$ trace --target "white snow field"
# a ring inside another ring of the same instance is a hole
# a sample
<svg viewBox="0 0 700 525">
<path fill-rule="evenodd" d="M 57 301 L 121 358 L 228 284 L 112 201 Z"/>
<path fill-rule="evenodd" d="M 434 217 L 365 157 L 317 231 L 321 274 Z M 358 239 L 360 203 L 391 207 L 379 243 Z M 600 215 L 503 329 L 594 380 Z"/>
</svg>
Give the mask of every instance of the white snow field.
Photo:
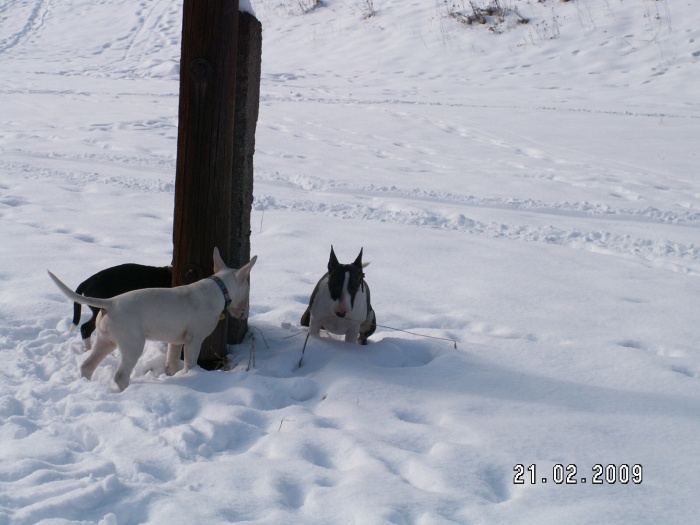
<svg viewBox="0 0 700 525">
<path fill-rule="evenodd" d="M 112 380 L 119 353 L 102 362 L 91 382 L 79 378 L 83 351 L 79 336 L 69 332 L 72 306 L 47 277 L 48 268 L 72 287 L 103 268 L 126 262 L 161 265 L 171 263 L 182 4 L 163 0 L 1 0 L 0 5 L 0 523 L 5 524 L 494 524 L 689 524 L 698 522 L 700 483 L 700 11 L 691 0 L 498 0 L 504 16 L 468 25 L 473 7 L 462 0 L 322 0 L 252 0 L 252 6 L 264 27 L 262 94 L 256 141 L 252 252 L 260 257 L 251 277 L 251 337 L 231 349 L 231 370 L 165 376 L 165 344 L 149 342 L 126 390 L 118 394 Z M 314 285 L 325 271 L 332 244 L 341 262 L 351 262 L 362 247 L 379 326 L 366 348 L 325 337 L 309 340 L 302 368 L 297 367 L 306 332 L 298 324 Z"/>
</svg>

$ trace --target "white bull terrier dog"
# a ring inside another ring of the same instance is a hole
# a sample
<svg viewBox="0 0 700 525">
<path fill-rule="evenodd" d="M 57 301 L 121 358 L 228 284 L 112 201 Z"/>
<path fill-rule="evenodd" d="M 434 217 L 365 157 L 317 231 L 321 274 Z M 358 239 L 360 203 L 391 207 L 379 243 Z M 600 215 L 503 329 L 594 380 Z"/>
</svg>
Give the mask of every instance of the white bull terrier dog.
<svg viewBox="0 0 700 525">
<path fill-rule="evenodd" d="M 82 282 L 74 291 L 79 294 L 94 298 L 110 298 L 133 290 L 147 288 L 172 288 L 172 266 L 156 267 L 130 263 L 126 263 L 100 271 Z M 85 350 L 91 350 L 91 335 L 96 327 L 95 323 L 100 309 L 91 306 L 92 317 L 86 322 L 80 326 L 80 330 Z M 77 328 L 81 318 L 82 304 L 74 303 L 73 325 L 71 327 L 71 332 Z"/>
<path fill-rule="evenodd" d="M 118 347 L 121 357 L 113 379 L 122 392 L 128 385 L 131 372 L 142 353 L 146 339 L 167 342 L 166 373 L 171 376 L 178 371 L 181 351 L 184 344 L 184 367 L 185 373 L 196 364 L 203 340 L 213 331 L 225 309 L 236 319 L 247 318 L 249 298 L 249 276 L 258 256 L 238 270 L 226 267 L 216 247 L 213 254 L 214 275 L 191 284 L 172 288 L 149 288 L 131 291 L 111 298 L 103 299 L 82 296 L 74 292 L 49 271 L 50 278 L 70 300 L 102 309 L 97 320 L 97 336 L 91 353 L 81 366 L 81 375 L 89 380 L 100 362 Z"/>
<path fill-rule="evenodd" d="M 376 316 L 371 306 L 369 285 L 364 281 L 364 276 L 362 258 L 362 249 L 353 264 L 339 264 L 332 246 L 327 272 L 318 282 L 312 293 L 308 307 L 302 317 L 299 324 L 309 327 L 309 333 L 317 337 L 322 329 L 334 334 L 345 336 L 345 341 L 366 345 L 368 337 L 372 335 L 376 329 Z"/>
</svg>

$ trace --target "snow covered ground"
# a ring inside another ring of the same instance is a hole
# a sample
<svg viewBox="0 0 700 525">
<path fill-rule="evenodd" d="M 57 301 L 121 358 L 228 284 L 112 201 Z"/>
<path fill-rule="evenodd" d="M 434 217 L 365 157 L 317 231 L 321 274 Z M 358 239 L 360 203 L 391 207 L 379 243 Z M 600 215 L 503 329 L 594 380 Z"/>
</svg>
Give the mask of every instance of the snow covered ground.
<svg viewBox="0 0 700 525">
<path fill-rule="evenodd" d="M 126 262 L 163 265 L 171 261 L 181 4 L 162 0 L 3 0 L 0 17 L 0 523 L 190 524 L 194 523 L 417 524 L 697 523 L 698 512 L 700 436 L 700 147 L 700 13 L 690 0 L 503 1 L 504 21 L 465 25 L 468 1 L 326 0 L 314 10 L 312 0 L 252 0 L 264 31 L 261 111 L 256 140 L 252 252 L 260 257 L 252 276 L 250 323 L 254 336 L 231 350 L 232 371 L 164 376 L 165 345 L 149 342 L 125 393 L 115 393 L 111 380 L 118 358 L 108 357 L 90 382 L 78 378 L 82 344 L 70 328 L 71 305 L 46 276 L 48 268 L 73 287 L 100 269 Z M 296 368 L 305 336 L 298 323 L 315 282 L 324 273 L 331 244 L 342 262 L 351 262 L 363 246 L 379 328 L 366 348 L 325 339 L 310 340 L 303 367 Z"/>
</svg>

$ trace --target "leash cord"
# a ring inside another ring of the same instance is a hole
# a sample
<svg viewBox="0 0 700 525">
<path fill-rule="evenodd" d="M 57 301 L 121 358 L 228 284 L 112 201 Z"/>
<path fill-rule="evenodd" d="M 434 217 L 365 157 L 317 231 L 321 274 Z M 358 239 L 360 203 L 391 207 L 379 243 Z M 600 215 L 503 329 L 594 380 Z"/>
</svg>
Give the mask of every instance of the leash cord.
<svg viewBox="0 0 700 525">
<path fill-rule="evenodd" d="M 457 350 L 457 340 L 449 338 L 440 337 L 417 333 L 406 330 L 388 326 L 386 325 L 377 324 L 378 327 L 385 328 L 392 330 L 401 332 L 420 337 L 440 340 L 447 341 L 453 343 L 453 347 Z M 289 339 L 297 336 L 305 332 L 303 330 L 301 331 L 290 335 L 283 338 L 284 339 Z M 304 345 L 306 347 L 306 340 Z"/>
<path fill-rule="evenodd" d="M 413 335 L 418 337 L 427 338 L 451 342 L 453 345 L 454 349 L 457 349 L 457 340 L 454 339 L 417 333 L 410 331 L 385 325 L 377 324 L 376 326 Z M 297 366 L 299 368 L 301 367 L 305 352 L 306 347 L 308 343 L 310 333 L 307 329 L 301 356 Z M 301 331 L 282 338 L 285 339 L 289 339 L 304 333 L 304 330 Z"/>
<path fill-rule="evenodd" d="M 401 329 L 396 328 L 384 325 L 377 324 L 376 326 L 393 330 L 398 331 L 419 337 L 428 338 L 452 342 L 455 350 L 457 348 L 457 341 L 454 339 L 415 333 L 407 330 Z M 309 338 L 311 332 L 307 331 L 305 341 L 302 349 L 302 353 L 300 359 L 298 363 L 297 368 L 301 368 L 304 355 L 305 351 Z M 284 338 L 291 338 L 304 332 L 302 331 Z"/>
<path fill-rule="evenodd" d="M 393 330 L 402 332 L 416 336 L 426 338 L 436 339 L 439 340 L 448 341 L 453 343 L 454 349 L 457 349 L 457 341 L 454 339 L 435 336 L 428 335 L 424 334 L 420 334 L 406 330 L 392 327 L 384 325 L 377 324 L 376 326 Z"/>
<path fill-rule="evenodd" d="M 302 363 L 306 347 L 309 339 L 310 334 L 311 333 L 307 331 L 307 333 L 302 351 L 302 352 L 297 368 L 300 368 L 302 365 Z"/>
</svg>

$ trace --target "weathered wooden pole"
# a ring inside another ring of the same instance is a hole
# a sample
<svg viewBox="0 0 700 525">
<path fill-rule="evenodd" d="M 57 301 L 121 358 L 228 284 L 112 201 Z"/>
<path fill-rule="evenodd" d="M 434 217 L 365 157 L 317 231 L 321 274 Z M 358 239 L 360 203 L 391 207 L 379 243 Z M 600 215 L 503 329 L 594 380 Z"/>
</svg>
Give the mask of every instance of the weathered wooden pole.
<svg viewBox="0 0 700 525">
<path fill-rule="evenodd" d="M 251 212 L 253 199 L 253 159 L 255 147 L 255 134 L 259 110 L 262 51 L 262 25 L 250 12 L 239 12 L 236 75 L 233 180 L 231 198 L 230 249 L 231 264 L 237 268 L 247 263 L 250 259 Z M 248 329 L 247 320 L 239 320 L 229 317 L 228 332 L 228 343 L 233 344 L 240 343 Z"/>
<path fill-rule="evenodd" d="M 229 266 L 238 267 L 249 259 L 250 211 L 247 216 L 247 226 L 238 223 L 246 217 L 234 218 L 232 210 L 246 201 L 241 198 L 232 201 L 233 195 L 250 190 L 252 202 L 252 178 L 248 189 L 240 189 L 235 178 L 235 92 L 238 58 L 237 54 L 239 10 L 239 0 L 184 0 L 180 81 L 179 119 L 175 192 L 173 274 L 173 285 L 179 285 L 194 282 L 213 273 L 212 252 L 216 245 Z M 208 369 L 216 368 L 225 361 L 228 322 L 220 322 L 212 335 L 205 340 L 200 353 L 199 365 Z M 242 231 L 248 231 L 245 242 L 232 241 Z"/>
</svg>

